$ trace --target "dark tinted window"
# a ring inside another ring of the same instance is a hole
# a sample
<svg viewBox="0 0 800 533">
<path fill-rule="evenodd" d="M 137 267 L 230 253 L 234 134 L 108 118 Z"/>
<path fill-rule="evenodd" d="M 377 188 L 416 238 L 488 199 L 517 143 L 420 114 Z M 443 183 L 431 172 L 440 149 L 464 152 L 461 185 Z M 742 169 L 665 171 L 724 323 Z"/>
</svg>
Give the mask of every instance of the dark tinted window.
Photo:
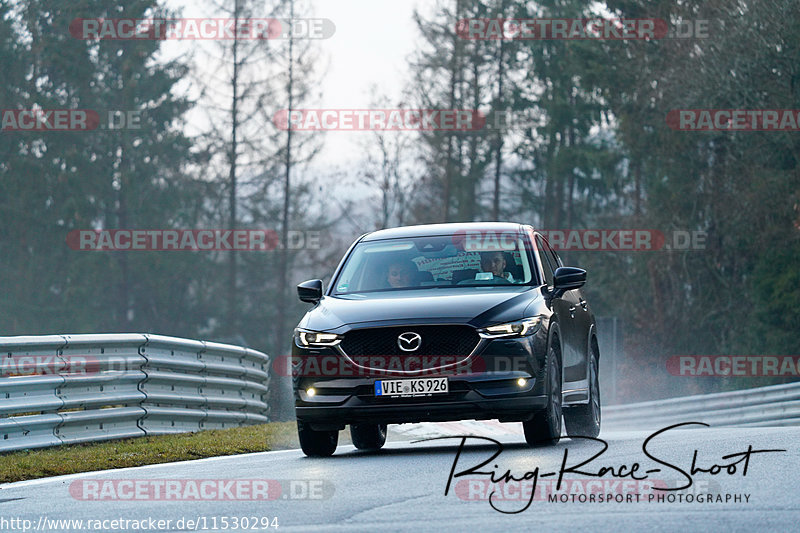
<svg viewBox="0 0 800 533">
<path fill-rule="evenodd" d="M 518 233 L 508 233 L 499 241 L 491 231 L 484 234 L 419 237 L 360 242 L 349 256 L 336 282 L 334 294 L 343 294 L 374 291 L 419 289 L 423 288 L 461 286 L 528 285 L 535 281 L 524 239 Z"/>
<path fill-rule="evenodd" d="M 536 247 L 539 253 L 542 263 L 546 283 L 549 287 L 553 286 L 554 273 L 557 263 L 553 257 L 552 252 L 546 244 L 541 236 L 536 235 Z"/>
<path fill-rule="evenodd" d="M 551 261 L 551 264 L 554 270 L 563 265 L 563 263 L 560 258 L 557 254 L 552 248 L 547 240 L 543 238 L 543 244 L 547 254 Z"/>
</svg>

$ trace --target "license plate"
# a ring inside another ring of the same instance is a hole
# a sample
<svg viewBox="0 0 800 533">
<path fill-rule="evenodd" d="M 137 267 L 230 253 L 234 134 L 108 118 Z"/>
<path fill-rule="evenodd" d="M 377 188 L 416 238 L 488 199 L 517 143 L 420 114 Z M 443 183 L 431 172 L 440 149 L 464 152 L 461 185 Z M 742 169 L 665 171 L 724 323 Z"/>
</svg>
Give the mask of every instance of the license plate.
<svg viewBox="0 0 800 533">
<path fill-rule="evenodd" d="M 425 378 L 394 380 L 381 380 L 375 381 L 375 396 L 396 397 L 402 397 L 423 396 L 448 392 L 448 381 L 446 377 L 440 378 Z"/>
</svg>

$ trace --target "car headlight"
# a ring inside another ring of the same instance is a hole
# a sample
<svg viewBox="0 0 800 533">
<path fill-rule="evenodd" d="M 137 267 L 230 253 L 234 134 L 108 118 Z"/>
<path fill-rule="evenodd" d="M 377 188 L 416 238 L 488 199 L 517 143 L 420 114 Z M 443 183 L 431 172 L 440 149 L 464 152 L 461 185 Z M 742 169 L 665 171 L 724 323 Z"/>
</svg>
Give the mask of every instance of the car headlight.
<svg viewBox="0 0 800 533">
<path fill-rule="evenodd" d="M 531 317 L 518 321 L 501 324 L 488 327 L 479 330 L 479 335 L 484 338 L 520 337 L 533 334 L 537 331 L 541 322 L 541 317 Z"/>
<path fill-rule="evenodd" d="M 313 347 L 336 346 L 343 340 L 343 336 L 337 334 L 311 331 L 299 329 L 295 329 L 295 336 L 300 346 L 307 347 Z"/>
</svg>

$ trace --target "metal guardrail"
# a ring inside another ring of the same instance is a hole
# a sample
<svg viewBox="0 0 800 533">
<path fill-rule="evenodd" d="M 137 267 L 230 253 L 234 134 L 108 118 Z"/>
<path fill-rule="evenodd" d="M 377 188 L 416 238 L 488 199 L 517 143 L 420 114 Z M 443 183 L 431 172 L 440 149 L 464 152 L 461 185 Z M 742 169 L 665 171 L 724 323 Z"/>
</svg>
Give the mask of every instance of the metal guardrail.
<svg viewBox="0 0 800 533">
<path fill-rule="evenodd" d="M 196 431 L 269 422 L 269 356 L 255 350 L 229 345 L 148 334 L 97 334 L 0 337 L 0 452 L 120 438 Z M 800 387 L 798 383 L 605 407 L 603 411 L 603 426 L 618 428 L 656 429 L 674 423 L 698 420 L 717 427 L 800 426 Z"/>
<path fill-rule="evenodd" d="M 604 407 L 603 414 L 603 426 L 626 427 L 641 429 L 657 429 L 675 423 L 691 421 L 704 422 L 712 426 L 725 427 L 800 426 L 800 382 L 757 388 L 668 399 L 616 406 Z"/>
<path fill-rule="evenodd" d="M 269 356 L 255 350 L 229 345 L 148 334 L 89 334 L 10 337 L 0 337 L 0 452 L 137 436 L 197 431 L 269 422 Z"/>
</svg>

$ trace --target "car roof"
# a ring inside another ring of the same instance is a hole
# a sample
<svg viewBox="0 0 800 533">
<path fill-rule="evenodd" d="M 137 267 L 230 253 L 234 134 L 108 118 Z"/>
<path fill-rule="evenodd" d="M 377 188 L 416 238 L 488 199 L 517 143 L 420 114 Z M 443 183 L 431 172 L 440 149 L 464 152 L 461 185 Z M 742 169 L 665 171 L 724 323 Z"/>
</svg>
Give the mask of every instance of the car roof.
<svg viewBox="0 0 800 533">
<path fill-rule="evenodd" d="M 361 241 L 371 241 L 387 239 L 447 235 L 451 235 L 461 231 L 492 231 L 501 232 L 505 231 L 514 232 L 521 232 L 523 227 L 521 223 L 505 222 L 471 222 L 467 223 L 455 223 L 433 224 L 406 226 L 379 230 L 365 235 Z"/>
</svg>

